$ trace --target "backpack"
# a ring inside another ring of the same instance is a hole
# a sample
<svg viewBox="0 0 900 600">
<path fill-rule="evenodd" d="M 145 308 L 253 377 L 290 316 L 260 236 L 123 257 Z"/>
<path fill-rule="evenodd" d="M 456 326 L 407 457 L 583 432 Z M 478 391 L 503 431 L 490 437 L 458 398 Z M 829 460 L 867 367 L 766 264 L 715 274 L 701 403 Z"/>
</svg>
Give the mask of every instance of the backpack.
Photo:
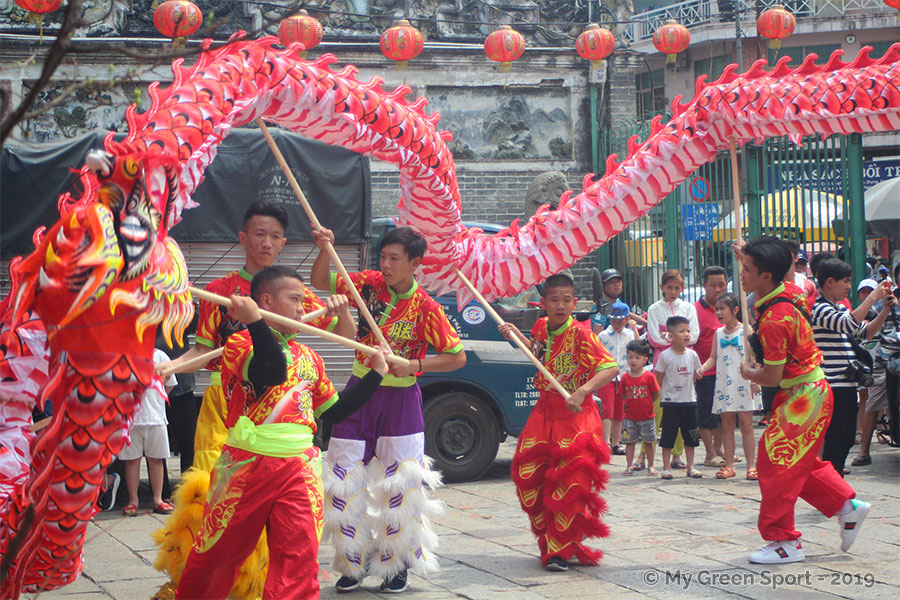
<svg viewBox="0 0 900 600">
<path fill-rule="evenodd" d="M 788 303 L 795 309 L 801 313 L 812 328 L 813 324 L 811 317 L 807 312 L 787 298 L 779 296 L 760 306 L 757 311 L 758 315 L 753 327 L 753 332 L 748 336 L 747 341 L 755 358 L 758 363 L 763 364 L 764 354 L 762 345 L 758 335 L 758 328 L 763 316 L 769 309 L 778 304 L 783 303 Z"/>
</svg>

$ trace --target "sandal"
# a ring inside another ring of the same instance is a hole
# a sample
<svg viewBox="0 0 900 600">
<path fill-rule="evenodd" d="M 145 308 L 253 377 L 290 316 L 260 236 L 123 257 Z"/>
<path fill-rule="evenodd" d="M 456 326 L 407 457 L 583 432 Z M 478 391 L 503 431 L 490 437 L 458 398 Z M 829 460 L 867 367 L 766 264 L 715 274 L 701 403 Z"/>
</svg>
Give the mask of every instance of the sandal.
<svg viewBox="0 0 900 600">
<path fill-rule="evenodd" d="M 739 463 L 743 461 L 742 457 L 738 456 L 735 456 L 733 460 L 734 463 Z"/>
<path fill-rule="evenodd" d="M 746 478 L 748 480 L 758 480 L 758 474 L 756 468 L 749 468 L 747 469 Z"/>
<path fill-rule="evenodd" d="M 170 503 L 164 501 L 154 507 L 153 513 L 158 514 L 169 514 L 173 512 L 174 508 Z"/>
<path fill-rule="evenodd" d="M 138 512 L 138 506 L 135 504 L 128 504 L 123 509 L 123 514 L 127 516 L 137 516 Z"/>
<path fill-rule="evenodd" d="M 653 476 L 658 475 L 658 472 L 653 466 L 649 467 L 647 473 L 649 476 Z"/>
<path fill-rule="evenodd" d="M 686 476 L 690 477 L 691 478 L 702 478 L 703 474 L 699 471 L 695 469 L 691 469 L 686 472 Z"/>
<path fill-rule="evenodd" d="M 715 477 L 718 479 L 725 479 L 732 478 L 736 476 L 735 470 L 730 467 L 723 467 L 716 473 Z"/>
<path fill-rule="evenodd" d="M 661 475 L 660 477 L 663 479 L 668 480 L 672 480 L 673 476 L 670 470 L 664 470 Z"/>
<path fill-rule="evenodd" d="M 868 455 L 861 455 L 852 460 L 851 466 L 864 466 L 872 464 L 872 458 Z"/>
<path fill-rule="evenodd" d="M 644 470 L 645 466 L 645 462 L 642 460 L 633 464 L 633 471 L 640 471 Z"/>
<path fill-rule="evenodd" d="M 682 460 L 673 458 L 670 465 L 672 469 L 686 469 L 686 465 Z"/>
<path fill-rule="evenodd" d="M 704 466 L 711 467 L 721 467 L 725 465 L 725 461 L 721 456 L 716 456 L 709 459 L 704 460 Z"/>
</svg>

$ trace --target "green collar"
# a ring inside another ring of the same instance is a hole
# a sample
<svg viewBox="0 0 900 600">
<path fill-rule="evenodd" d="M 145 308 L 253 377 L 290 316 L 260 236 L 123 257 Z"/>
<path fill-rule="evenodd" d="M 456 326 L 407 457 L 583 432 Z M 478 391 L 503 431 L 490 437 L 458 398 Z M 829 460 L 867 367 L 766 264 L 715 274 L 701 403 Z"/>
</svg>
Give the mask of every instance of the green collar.
<svg viewBox="0 0 900 600">
<path fill-rule="evenodd" d="M 286 335 L 270 327 L 270 329 L 281 346 L 286 358 L 288 364 L 291 365 L 293 360 L 289 345 L 289 342 L 293 340 L 297 337 L 296 333 Z"/>
<path fill-rule="evenodd" d="M 394 291 L 392 287 L 388 286 L 387 287 L 391 295 L 392 301 L 397 300 L 405 300 L 411 298 L 418 288 L 417 282 L 414 277 L 412 285 L 408 291 L 402 294 L 398 294 Z"/>
<path fill-rule="evenodd" d="M 567 320 L 560 327 L 555 330 L 551 331 L 548 328 L 548 335 L 552 337 L 560 334 L 564 332 L 571 324 L 573 320 L 573 316 L 569 316 Z M 549 319 L 548 321 L 548 327 L 549 325 Z"/>
<path fill-rule="evenodd" d="M 754 306 L 758 307 L 772 298 L 781 293 L 784 292 L 785 288 L 784 283 L 780 283 L 774 290 L 764 297 L 759 299 L 755 301 Z"/>
<path fill-rule="evenodd" d="M 242 278 L 249 282 L 250 281 L 252 281 L 253 275 L 252 275 L 246 270 L 245 266 L 240 269 L 240 270 L 238 274 Z"/>
</svg>

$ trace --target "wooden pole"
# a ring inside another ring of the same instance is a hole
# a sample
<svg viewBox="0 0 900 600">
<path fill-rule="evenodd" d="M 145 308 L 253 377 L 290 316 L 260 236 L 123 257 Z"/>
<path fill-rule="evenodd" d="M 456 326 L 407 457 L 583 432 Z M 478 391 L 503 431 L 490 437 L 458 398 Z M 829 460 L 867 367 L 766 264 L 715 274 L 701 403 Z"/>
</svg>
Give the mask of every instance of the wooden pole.
<svg viewBox="0 0 900 600">
<path fill-rule="evenodd" d="M 380 350 L 341 336 L 271 312 L 260 309 L 261 315 L 268 321 L 289 327 L 314 336 L 360 351 L 372 356 Z M 232 304 L 230 299 L 208 291 L 192 287 L 188 288 L 192 294 L 201 299 L 230 308 Z M 408 360 L 398 356 L 392 355 L 386 357 L 387 362 L 411 368 L 411 364 Z"/>
<path fill-rule="evenodd" d="M 194 370 L 198 370 L 212 360 L 221 356 L 224 348 L 222 347 L 203 354 L 169 369 L 162 371 L 161 375 L 164 380 L 177 370 L 184 372 L 190 372 Z M 300 322 L 306 323 L 326 313 L 327 309 L 323 307 L 312 312 L 304 314 L 300 320 Z"/>
<path fill-rule="evenodd" d="M 569 398 L 570 394 L 534 355 L 531 351 L 527 344 L 516 335 L 513 335 L 513 339 L 516 344 L 535 366 L 538 370 L 566 400 Z M 505 322 L 462 272 L 455 266 L 454 271 L 457 276 L 482 305 L 495 321 L 500 325 L 504 324 Z"/>
<path fill-rule="evenodd" d="M 738 247 L 742 247 L 744 242 L 742 235 L 742 230 L 743 220 L 741 198 L 741 188 L 736 149 L 734 138 L 730 139 L 730 151 L 732 178 L 733 200 L 733 210 L 735 229 L 735 242 Z M 746 292 L 741 285 L 739 294 L 745 338 L 750 335 L 751 331 L 749 320 L 749 312 Z M 738 260 L 738 275 L 743 271 L 742 263 Z M 749 362 L 749 354 L 747 352 L 746 361 Z"/>
<path fill-rule="evenodd" d="M 308 202 L 303 192 L 276 143 L 264 122 L 259 117 L 256 121 L 282 170 L 315 229 L 322 228 L 321 224 Z M 326 249 L 331 260 L 335 265 L 340 275 L 344 280 L 360 312 L 367 322 L 381 344 L 390 347 L 387 341 L 357 290 L 350 280 L 349 275 L 333 245 L 329 243 Z"/>
</svg>

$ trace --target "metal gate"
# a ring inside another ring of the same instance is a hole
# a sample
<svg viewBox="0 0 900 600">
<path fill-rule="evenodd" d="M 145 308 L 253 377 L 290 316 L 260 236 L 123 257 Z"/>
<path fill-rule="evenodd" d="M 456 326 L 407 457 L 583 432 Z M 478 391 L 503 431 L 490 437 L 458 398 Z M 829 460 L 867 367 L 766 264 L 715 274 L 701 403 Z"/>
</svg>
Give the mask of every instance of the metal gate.
<svg viewBox="0 0 900 600">
<path fill-rule="evenodd" d="M 744 237 L 766 234 L 797 240 L 810 256 L 821 251 L 830 252 L 852 264 L 856 281 L 865 275 L 865 247 L 861 136 L 856 134 L 849 136 L 835 136 L 823 141 L 817 136 L 806 137 L 799 146 L 786 138 L 773 138 L 760 145 L 747 145 L 741 154 L 743 217 L 741 225 Z M 685 300 L 696 301 L 702 294 L 702 271 L 709 265 L 724 266 L 734 281 L 737 274 L 730 245 L 736 237 L 730 157 L 729 152 L 720 152 L 714 160 L 702 166 L 645 216 L 629 226 L 598 252 L 598 267 L 602 270 L 612 265 L 623 273 L 625 281 L 623 297 L 627 302 L 645 309 L 661 297 L 659 284 L 662 271 L 679 268 L 685 279 Z M 601 166 L 604 154 L 618 153 L 620 158 L 627 154 L 627 141 L 632 135 L 647 136 L 650 127 L 645 123 L 632 123 L 624 128 L 600 132 Z"/>
</svg>

